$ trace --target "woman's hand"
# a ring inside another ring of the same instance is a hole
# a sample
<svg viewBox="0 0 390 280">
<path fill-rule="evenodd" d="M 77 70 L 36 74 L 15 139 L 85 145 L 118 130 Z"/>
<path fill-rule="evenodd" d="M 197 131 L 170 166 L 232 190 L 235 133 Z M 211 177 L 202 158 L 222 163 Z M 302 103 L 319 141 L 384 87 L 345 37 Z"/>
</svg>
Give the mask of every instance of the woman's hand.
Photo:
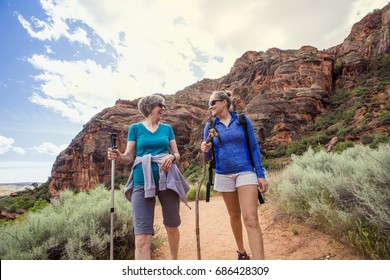
<svg viewBox="0 0 390 280">
<path fill-rule="evenodd" d="M 175 158 L 175 156 L 171 154 L 167 155 L 162 159 L 160 166 L 160 169 L 164 171 L 168 171 L 170 169 Z"/>
<path fill-rule="evenodd" d="M 120 159 L 121 155 L 120 151 L 118 149 L 114 149 L 110 148 L 108 150 L 108 159 L 111 160 Z"/>
<path fill-rule="evenodd" d="M 200 146 L 201 151 L 207 153 L 210 149 L 212 145 L 212 144 L 211 142 L 207 143 L 204 141 L 201 143 L 201 148 Z"/>
<path fill-rule="evenodd" d="M 258 178 L 258 182 L 260 190 L 261 193 L 265 193 L 268 189 L 268 183 L 266 179 L 264 178 Z"/>
</svg>

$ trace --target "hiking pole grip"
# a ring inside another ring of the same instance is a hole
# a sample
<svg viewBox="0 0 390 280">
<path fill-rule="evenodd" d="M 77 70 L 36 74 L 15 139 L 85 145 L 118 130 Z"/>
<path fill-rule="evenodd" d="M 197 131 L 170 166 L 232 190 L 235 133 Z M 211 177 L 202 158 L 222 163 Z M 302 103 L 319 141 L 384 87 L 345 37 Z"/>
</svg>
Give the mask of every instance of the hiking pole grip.
<svg viewBox="0 0 390 280">
<path fill-rule="evenodd" d="M 112 149 L 116 149 L 117 147 L 116 143 L 117 139 L 117 134 L 115 133 L 111 133 L 111 147 Z"/>
<path fill-rule="evenodd" d="M 212 139 L 213 138 L 218 136 L 218 134 L 214 128 L 213 128 L 209 130 L 209 133 L 207 138 L 205 142 L 208 143 L 210 143 Z"/>
</svg>

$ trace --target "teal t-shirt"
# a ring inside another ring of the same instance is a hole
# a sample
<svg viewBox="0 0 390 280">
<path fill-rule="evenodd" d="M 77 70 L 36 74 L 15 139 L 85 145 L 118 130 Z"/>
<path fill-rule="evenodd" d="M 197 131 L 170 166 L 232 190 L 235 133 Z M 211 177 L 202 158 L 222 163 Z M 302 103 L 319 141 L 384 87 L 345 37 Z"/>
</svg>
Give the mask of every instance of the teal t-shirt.
<svg viewBox="0 0 390 280">
<path fill-rule="evenodd" d="M 156 131 L 152 133 L 140 122 L 131 125 L 128 132 L 128 141 L 135 141 L 136 145 L 135 154 L 141 157 L 147 154 L 151 154 L 153 156 L 164 153 L 169 153 L 169 141 L 175 139 L 174 133 L 172 128 L 169 124 L 160 123 Z M 142 163 L 141 163 L 134 167 L 133 178 L 134 182 L 133 183 L 134 187 L 144 187 L 144 180 L 142 168 Z M 156 163 L 152 163 L 152 168 L 156 184 L 159 180 L 158 166 Z"/>
</svg>

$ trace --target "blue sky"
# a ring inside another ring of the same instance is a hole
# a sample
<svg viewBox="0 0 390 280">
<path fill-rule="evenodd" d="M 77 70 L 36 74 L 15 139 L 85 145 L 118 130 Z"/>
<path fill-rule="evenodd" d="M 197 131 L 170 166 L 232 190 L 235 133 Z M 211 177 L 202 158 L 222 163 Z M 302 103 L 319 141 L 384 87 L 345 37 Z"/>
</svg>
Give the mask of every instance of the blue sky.
<svg viewBox="0 0 390 280">
<path fill-rule="evenodd" d="M 46 181 L 56 157 L 80 131 L 83 125 L 104 108 L 112 106 L 117 99 L 133 99 L 156 92 L 171 94 L 204 78 L 218 78 L 228 73 L 235 60 L 248 50 L 265 51 L 270 48 L 295 49 L 307 44 L 322 49 L 342 43 L 354 23 L 373 10 L 384 7 L 389 1 L 347 0 L 297 0 L 293 1 L 271 0 L 213 0 L 184 1 L 162 0 L 85 0 L 81 1 L 67 0 L 0 0 L 0 183 L 5 183 Z"/>
</svg>

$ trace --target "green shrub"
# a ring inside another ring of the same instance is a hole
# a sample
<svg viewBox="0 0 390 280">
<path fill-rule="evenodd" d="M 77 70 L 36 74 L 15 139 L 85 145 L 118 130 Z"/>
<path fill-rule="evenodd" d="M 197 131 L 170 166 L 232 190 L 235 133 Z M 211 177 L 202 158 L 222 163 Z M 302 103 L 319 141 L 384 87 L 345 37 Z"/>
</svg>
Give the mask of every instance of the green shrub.
<svg viewBox="0 0 390 280">
<path fill-rule="evenodd" d="M 334 106 L 338 106 L 344 104 L 349 99 L 350 95 L 350 93 L 348 93 L 341 89 L 337 89 L 331 94 L 330 98 L 331 102 Z"/>
<path fill-rule="evenodd" d="M 36 212 L 41 210 L 50 205 L 50 203 L 43 199 L 41 199 L 37 200 L 34 204 L 33 207 L 29 208 L 29 211 L 32 212 Z"/>
<path fill-rule="evenodd" d="M 115 175 L 114 184 L 114 189 L 117 190 L 121 188 L 121 186 L 125 186 L 128 180 L 129 176 L 129 174 L 116 173 Z M 111 180 L 105 183 L 106 188 L 109 189 L 111 188 Z"/>
<path fill-rule="evenodd" d="M 389 127 L 390 125 L 390 112 L 388 111 L 384 112 L 383 112 L 379 115 L 378 120 L 378 125 L 381 126 L 385 126 Z"/>
<path fill-rule="evenodd" d="M 280 176 L 273 176 L 269 179 L 272 186 L 270 191 L 271 197 L 279 202 L 282 209 L 292 215 L 302 218 L 308 223 L 317 227 L 343 241 L 348 242 L 369 259 L 390 259 L 390 159 L 390 144 L 380 144 L 377 149 L 372 149 L 366 146 L 358 145 L 339 154 L 333 154 L 322 151 L 315 153 L 310 149 L 300 157 L 292 156 L 293 161 Z"/>
<path fill-rule="evenodd" d="M 195 201 L 196 197 L 196 195 L 197 187 L 192 186 L 186 196 L 188 201 Z M 199 200 L 205 200 L 206 196 L 206 189 L 203 185 L 200 190 L 199 196 Z"/>
<path fill-rule="evenodd" d="M 273 160 L 269 160 L 265 159 L 267 160 L 263 160 L 262 164 L 264 168 L 271 170 L 280 170 L 284 168 L 284 164 L 283 164 L 280 162 L 278 162 Z"/>
<path fill-rule="evenodd" d="M 347 142 L 338 142 L 335 147 L 334 151 L 338 153 L 340 153 L 349 148 L 353 147 L 354 145 L 354 143 L 349 141 L 345 141 Z"/>
<path fill-rule="evenodd" d="M 371 148 L 377 148 L 379 144 L 384 143 L 389 143 L 390 141 L 390 136 L 379 134 L 377 135 L 376 135 L 374 139 L 370 145 Z"/>
<path fill-rule="evenodd" d="M 52 200 L 52 204 L 38 211 L 29 213 L 24 221 L 0 228 L 0 259 L 68 259 L 72 260 L 91 259 L 109 259 L 110 229 L 110 192 L 100 185 L 96 189 L 76 194 L 70 191 L 63 192 L 59 197 Z M 115 193 L 115 214 L 114 259 L 133 259 L 134 237 L 132 233 L 132 219 L 130 205 L 124 196 L 123 189 Z M 41 202 L 34 207 L 38 208 Z"/>
<path fill-rule="evenodd" d="M 375 138 L 369 135 L 365 134 L 361 137 L 362 144 L 366 145 L 372 143 L 374 139 Z"/>
<path fill-rule="evenodd" d="M 369 92 L 370 88 L 363 86 L 359 86 L 355 87 L 355 88 L 351 90 L 350 94 L 352 95 L 359 96 L 363 95 Z"/>
<path fill-rule="evenodd" d="M 52 197 L 52 196 L 49 190 L 49 181 L 46 182 L 41 184 L 32 191 L 35 193 L 35 200 L 37 200 L 42 199 L 48 201 L 46 202 L 50 202 L 50 200 Z"/>
<path fill-rule="evenodd" d="M 287 147 L 286 154 L 288 156 L 290 156 L 294 154 L 296 155 L 300 155 L 302 154 L 308 149 L 309 145 L 309 144 L 306 139 L 302 139 L 301 141 L 294 141 Z"/>
<path fill-rule="evenodd" d="M 275 158 L 284 157 L 286 155 L 287 147 L 286 145 L 280 145 L 275 149 L 277 150 L 269 151 L 267 153 L 267 158 Z"/>
<path fill-rule="evenodd" d="M 34 205 L 34 201 L 33 198 L 24 196 L 20 196 L 12 197 L 8 196 L 10 197 L 6 197 L 2 200 L 2 204 L 4 204 L 4 209 L 10 212 L 16 212 L 20 210 L 26 210 L 33 206 Z"/>
<path fill-rule="evenodd" d="M 346 127 L 340 126 L 337 131 L 336 135 L 339 139 L 344 140 L 345 137 L 351 132 L 353 128 L 349 127 Z"/>
<path fill-rule="evenodd" d="M 199 180 L 202 173 L 202 166 L 200 165 L 192 164 L 186 168 L 182 173 L 182 174 L 186 179 L 189 183 L 195 183 Z"/>
</svg>

